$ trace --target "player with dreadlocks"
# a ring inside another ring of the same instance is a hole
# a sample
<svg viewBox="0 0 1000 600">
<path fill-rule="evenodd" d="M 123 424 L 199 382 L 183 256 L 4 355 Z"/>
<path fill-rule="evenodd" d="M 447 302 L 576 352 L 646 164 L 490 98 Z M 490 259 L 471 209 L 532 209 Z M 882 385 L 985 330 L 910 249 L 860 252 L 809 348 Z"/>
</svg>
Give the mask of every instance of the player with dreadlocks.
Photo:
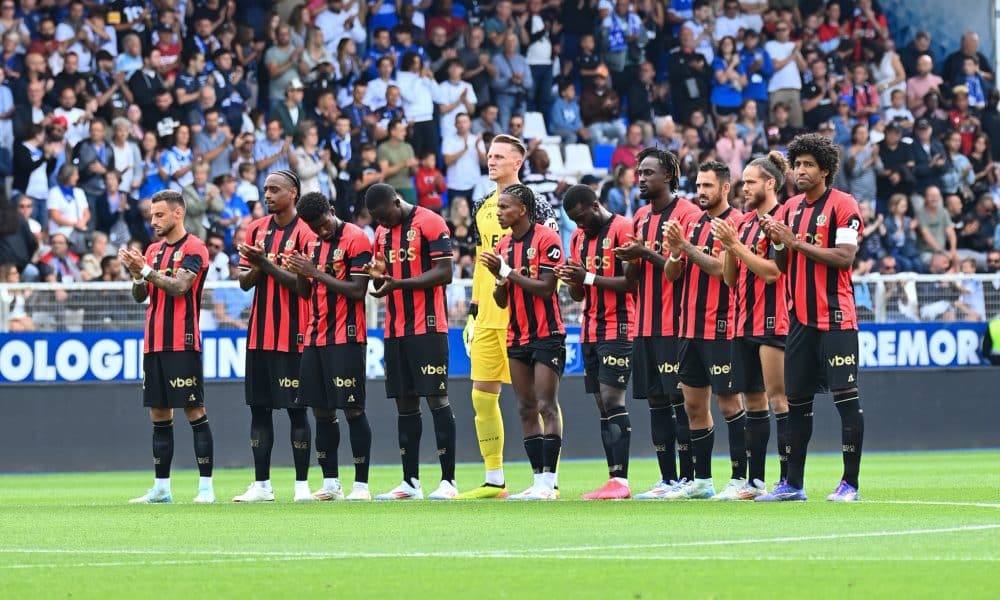
<svg viewBox="0 0 1000 600">
<path fill-rule="evenodd" d="M 498 307 L 508 309 L 510 313 L 507 342 L 511 379 L 517 397 L 524 438 L 524 444 L 534 475 L 534 483 L 524 492 L 511 496 L 511 500 L 555 500 L 556 470 L 561 449 L 562 433 L 558 402 L 558 387 L 565 365 L 565 332 L 556 291 L 558 281 L 554 270 L 564 262 L 559 234 L 536 222 L 536 201 L 534 192 L 524 185 L 516 184 L 503 189 L 498 198 L 497 215 L 500 226 L 511 231 L 502 237 L 494 252 L 482 252 L 479 261 L 497 280 L 492 296 Z"/>
<path fill-rule="evenodd" d="M 673 196 L 679 177 L 679 163 L 675 154 L 655 148 L 647 148 L 639 153 L 637 173 L 640 196 L 648 202 L 636 212 L 633 222 L 634 230 L 628 243 L 616 249 L 615 256 L 632 264 L 626 276 L 639 285 L 635 296 L 637 313 L 633 356 L 633 396 L 637 399 L 645 399 L 649 402 L 652 437 L 662 478 L 648 491 L 636 495 L 636 499 L 651 500 L 665 499 L 667 493 L 693 478 L 688 419 L 680 387 L 677 337 L 680 331 L 679 321 L 682 286 L 666 279 L 664 273 L 669 248 L 665 237 L 668 221 L 675 220 L 685 227 L 699 218 L 701 212 L 691 201 Z M 680 464 L 679 475 L 675 452 L 675 445 Z"/>
<path fill-rule="evenodd" d="M 299 367 L 308 321 L 308 304 L 296 292 L 296 275 L 284 268 L 285 260 L 295 252 L 305 253 L 315 237 L 306 223 L 297 216 L 296 203 L 300 195 L 299 177 L 290 170 L 279 170 L 267 176 L 264 186 L 264 198 L 269 214 L 251 223 L 246 233 L 246 242 L 238 247 L 241 258 L 240 286 L 244 290 L 254 289 L 248 327 L 245 378 L 245 397 L 251 411 L 251 447 L 255 468 L 255 479 L 244 493 L 233 498 L 234 502 L 262 502 L 275 500 L 270 481 L 270 461 L 274 438 L 272 410 L 286 409 L 291 423 L 291 441 L 296 474 L 293 497 L 296 502 L 312 501 L 308 480 L 311 443 L 311 432 L 306 409 L 298 404 Z"/>
</svg>

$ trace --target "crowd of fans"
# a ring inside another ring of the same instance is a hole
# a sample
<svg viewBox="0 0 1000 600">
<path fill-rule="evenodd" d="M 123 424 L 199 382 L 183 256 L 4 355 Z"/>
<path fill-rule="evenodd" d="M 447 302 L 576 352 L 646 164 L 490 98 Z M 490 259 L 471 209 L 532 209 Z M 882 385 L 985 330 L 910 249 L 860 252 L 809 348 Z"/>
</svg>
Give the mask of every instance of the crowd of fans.
<svg viewBox="0 0 1000 600">
<path fill-rule="evenodd" d="M 636 153 L 654 144 L 676 152 L 682 161 L 681 191 L 693 195 L 697 165 L 712 158 L 724 161 L 738 178 L 745 164 L 808 130 L 828 134 L 843 150 L 835 186 L 850 191 L 863 207 L 867 225 L 856 273 L 999 271 L 1000 227 L 995 199 L 1000 194 L 1000 95 L 975 33 L 962 34 L 953 53 L 940 57 L 923 31 L 897 51 L 886 18 L 872 0 L 671 0 L 544 0 L 479 2 L 475 0 L 313 0 L 297 5 L 283 21 L 270 0 L 0 0 L 0 171 L 11 193 L 0 195 L 0 273 L 5 281 L 116 281 L 126 279 L 115 250 L 126 244 L 142 249 L 153 240 L 148 198 L 161 188 L 180 190 L 187 204 L 186 229 L 207 241 L 213 258 L 209 280 L 235 277 L 235 250 L 250 220 L 265 213 L 260 188 L 266 175 L 282 168 L 298 172 L 303 192 L 320 191 L 329 196 L 339 215 L 373 231 L 361 199 L 370 184 L 389 182 L 408 200 L 445 214 L 456 241 L 456 278 L 469 277 L 472 269 L 471 200 L 493 191 L 483 171 L 489 138 L 503 131 L 523 138 L 530 152 L 522 179 L 557 207 L 569 178 L 552 170 L 554 142 L 590 144 L 595 156 L 610 153 L 609 177 L 583 176 L 613 212 L 629 216 L 641 206 L 635 179 Z M 903 294 L 897 312 L 908 318 L 989 318 L 970 286 L 948 290 L 960 296 L 936 314 L 922 301 L 919 286 L 867 291 L 868 295 Z M 218 291 L 214 318 L 221 327 L 245 322 L 246 293 Z M 10 301 L 11 328 L 33 326 L 22 296 Z M 541 113 L 550 138 L 525 136 L 525 114 Z M 563 215 L 566 241 L 573 224 Z M 737 184 L 732 204 L 742 202 Z"/>
</svg>

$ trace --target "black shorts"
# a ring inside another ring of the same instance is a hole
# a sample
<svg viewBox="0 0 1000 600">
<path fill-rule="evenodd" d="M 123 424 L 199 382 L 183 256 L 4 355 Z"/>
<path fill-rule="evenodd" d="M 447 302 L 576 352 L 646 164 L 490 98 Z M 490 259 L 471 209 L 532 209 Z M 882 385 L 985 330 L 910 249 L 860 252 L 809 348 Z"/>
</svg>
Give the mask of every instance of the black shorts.
<svg viewBox="0 0 1000 600">
<path fill-rule="evenodd" d="M 606 341 L 602 342 L 585 343 L 581 345 L 585 375 L 585 391 L 590 394 L 599 393 L 601 384 L 618 389 L 626 389 L 631 376 L 631 367 L 633 344 L 627 342 Z"/>
<path fill-rule="evenodd" d="M 791 398 L 799 398 L 826 391 L 835 391 L 858 387 L 858 330 L 824 331 L 804 325 L 792 317 L 788 336 L 784 362 L 786 395 Z"/>
<path fill-rule="evenodd" d="M 246 353 L 245 384 L 245 401 L 248 406 L 275 409 L 284 409 L 297 407 L 300 386 L 300 354 L 291 352 L 256 350 L 247 349 Z"/>
<path fill-rule="evenodd" d="M 785 346 L 785 336 L 748 336 L 737 338 L 732 341 L 731 352 L 733 392 L 746 393 L 757 393 L 765 391 L 765 387 L 760 356 L 760 347 L 767 346 L 778 348 L 783 350 Z"/>
<path fill-rule="evenodd" d="M 145 354 L 143 360 L 143 406 L 151 408 L 178 409 L 204 407 L 204 398 L 202 354 L 196 350 L 171 352 L 154 352 Z"/>
<path fill-rule="evenodd" d="M 525 345 L 508 347 L 507 353 L 510 360 L 516 360 L 531 366 L 542 364 L 556 372 L 561 377 L 565 369 L 566 357 L 565 336 L 559 335 L 554 335 L 544 338 L 535 340 Z"/>
<path fill-rule="evenodd" d="M 680 393 L 679 367 L 677 345 L 677 339 L 672 337 L 636 337 L 633 344 L 633 369 L 634 375 L 633 398 L 640 399 Z"/>
<path fill-rule="evenodd" d="M 397 398 L 411 396 L 423 397 L 446 396 L 448 392 L 449 347 L 447 334 L 432 333 L 398 338 L 388 338 L 384 340 L 385 386 L 387 398 Z"/>
<path fill-rule="evenodd" d="M 731 340 L 721 340 L 680 339 L 679 344 L 679 360 L 680 364 L 679 375 L 680 381 L 687 386 L 697 388 L 711 387 L 715 394 L 733 394 L 733 385 L 731 353 Z"/>
<path fill-rule="evenodd" d="M 336 409 L 364 409 L 366 398 L 366 368 L 367 344 L 354 343 L 315 347 L 309 346 L 305 348 L 302 355 L 299 394 L 299 405 L 331 410 Z"/>
</svg>

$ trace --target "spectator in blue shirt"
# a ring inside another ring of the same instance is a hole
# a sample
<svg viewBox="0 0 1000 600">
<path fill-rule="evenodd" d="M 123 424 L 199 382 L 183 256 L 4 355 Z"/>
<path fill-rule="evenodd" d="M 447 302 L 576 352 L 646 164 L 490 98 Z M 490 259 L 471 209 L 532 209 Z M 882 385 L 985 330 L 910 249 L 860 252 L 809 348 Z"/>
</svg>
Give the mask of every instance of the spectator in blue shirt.
<svg viewBox="0 0 1000 600">
<path fill-rule="evenodd" d="M 378 62 L 384 56 L 391 56 L 395 65 L 397 56 L 402 56 L 397 54 L 391 43 L 390 34 L 388 29 L 379 27 L 374 30 L 372 45 L 368 49 L 364 57 L 363 65 L 368 79 L 376 79 L 379 75 L 377 69 Z"/>
<path fill-rule="evenodd" d="M 768 82 L 773 73 L 773 66 L 771 58 L 765 49 L 759 45 L 761 35 L 756 31 L 749 29 L 744 32 L 743 40 L 744 45 L 739 54 L 742 68 L 747 77 L 747 82 L 742 91 L 743 99 L 752 99 L 766 104 L 768 100 Z"/>
<path fill-rule="evenodd" d="M 713 62 L 713 70 L 714 76 L 710 99 L 715 106 L 717 114 L 726 116 L 738 113 L 743 99 L 742 91 L 748 82 L 746 74 L 746 68 L 740 56 L 736 51 L 736 43 L 734 37 L 726 36 L 720 40 L 717 53 Z"/>
<path fill-rule="evenodd" d="M 548 129 L 551 134 L 561 137 L 564 143 L 589 142 L 589 132 L 583 124 L 580 114 L 580 108 L 579 103 L 575 96 L 575 86 L 572 80 L 567 78 L 559 82 L 559 96 L 554 102 L 549 115 Z"/>
</svg>

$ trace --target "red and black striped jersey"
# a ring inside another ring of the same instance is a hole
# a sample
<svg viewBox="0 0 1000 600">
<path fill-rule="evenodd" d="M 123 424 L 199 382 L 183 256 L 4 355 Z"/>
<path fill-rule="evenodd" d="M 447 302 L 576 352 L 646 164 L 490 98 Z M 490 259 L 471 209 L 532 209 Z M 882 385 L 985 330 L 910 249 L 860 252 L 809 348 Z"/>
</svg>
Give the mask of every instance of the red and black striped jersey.
<svg viewBox="0 0 1000 600">
<path fill-rule="evenodd" d="M 681 307 L 681 329 L 678 336 L 689 339 L 718 340 L 732 339 L 733 334 L 732 293 L 722 280 L 705 272 L 688 256 L 684 255 L 683 287 Z M 713 219 L 707 212 L 702 212 L 699 218 L 688 225 L 686 232 L 687 239 L 702 252 L 718 258 L 724 249 L 723 244 L 713 236 L 711 223 Z M 718 217 L 728 221 L 737 228 L 743 215 L 730 207 Z"/>
<path fill-rule="evenodd" d="M 557 292 L 546 298 L 533 295 L 508 281 L 506 285 L 510 318 L 508 330 L 508 346 L 520 346 L 555 335 L 566 335 L 561 315 Z M 515 239 L 511 233 L 502 237 L 495 251 L 515 272 L 537 280 L 542 272 L 553 272 L 555 267 L 564 261 L 559 234 L 544 226 L 533 223 L 526 234 L 520 239 Z"/>
<path fill-rule="evenodd" d="M 310 299 L 309 323 L 306 335 L 306 346 L 324 346 L 337 344 L 366 342 L 366 322 L 364 298 L 357 300 L 350 299 L 333 291 L 317 279 L 311 280 L 312 292 Z M 310 242 L 308 255 L 320 271 L 340 280 L 348 281 L 356 274 L 365 275 L 364 266 L 372 260 L 372 245 L 362 228 L 350 223 L 342 223 L 330 240 L 316 239 Z"/>
<path fill-rule="evenodd" d="M 384 257 L 387 274 L 397 280 L 409 279 L 420 275 L 432 269 L 435 260 L 452 257 L 452 246 L 447 225 L 442 217 L 430 210 L 420 207 L 414 207 L 401 223 L 390 229 L 379 226 L 375 234 L 375 254 Z M 448 333 L 448 324 L 445 291 L 446 286 L 442 285 L 430 288 L 409 290 L 395 289 L 387 297 L 385 328 L 385 337 L 389 338 L 436 333 Z"/>
<path fill-rule="evenodd" d="M 661 337 L 677 335 L 680 329 L 679 314 L 682 286 L 681 282 L 672 282 L 666 279 L 663 269 L 645 260 L 640 262 L 640 270 L 636 295 L 637 317 L 635 335 L 639 337 Z M 685 229 L 689 222 L 697 219 L 701 212 L 694 204 L 683 198 L 678 197 L 659 213 L 652 210 L 652 205 L 641 206 L 633 217 L 634 235 L 642 239 L 644 244 L 655 252 L 665 256 L 669 255 L 669 248 L 665 238 L 666 223 L 670 220 L 677 220 Z"/>
<path fill-rule="evenodd" d="M 631 293 L 601 289 L 595 286 L 584 286 L 584 307 L 580 341 L 584 343 L 604 341 L 631 341 L 634 334 L 635 324 L 635 300 Z M 581 227 L 574 231 L 570 244 L 571 259 L 583 265 L 584 270 L 603 277 L 621 277 L 625 274 L 623 261 L 615 257 L 614 249 L 628 243 L 633 224 L 623 216 L 614 215 L 602 228 L 596 236 L 592 237 Z"/>
<path fill-rule="evenodd" d="M 779 273 L 778 279 L 773 283 L 768 283 L 762 278 L 758 276 L 742 261 L 737 261 L 738 281 L 733 291 L 733 300 L 735 316 L 735 337 L 766 336 L 783 336 L 788 334 L 789 323 L 784 286 L 785 274 Z M 744 215 L 742 223 L 737 229 L 740 241 L 756 256 L 773 260 L 773 244 L 763 231 L 760 218 L 756 210 Z M 777 205 L 768 213 L 772 218 L 781 220 L 782 205 Z"/>
<path fill-rule="evenodd" d="M 301 352 L 304 344 L 308 318 L 308 303 L 293 290 L 280 284 L 274 278 L 261 271 L 258 277 L 250 310 L 247 343 L 247 350 L 291 352 Z M 307 224 L 296 216 L 282 228 L 274 220 L 274 215 L 269 215 L 251 222 L 246 233 L 247 245 L 262 244 L 268 260 L 281 267 L 285 257 L 297 251 L 304 254 L 308 251 L 307 246 L 309 242 L 315 240 L 315 236 Z M 250 268 L 250 263 L 241 257 L 241 268 Z"/>
<path fill-rule="evenodd" d="M 197 237 L 189 233 L 172 245 L 161 240 L 150 245 L 145 254 L 146 263 L 155 271 L 173 278 L 180 269 L 187 270 L 195 274 L 195 281 L 185 294 L 171 297 L 163 290 L 148 283 L 149 301 L 147 310 L 144 352 L 201 351 L 200 326 L 200 313 L 204 284 L 208 266 L 208 252 L 205 243 Z"/>
<path fill-rule="evenodd" d="M 786 286 L 790 311 L 800 323 L 823 330 L 844 330 L 857 329 L 856 309 L 850 268 L 843 270 L 833 268 L 811 259 L 802 253 L 789 250 Z M 824 194 L 813 202 L 808 201 L 803 194 L 791 198 L 785 203 L 783 221 L 789 225 L 798 240 L 823 248 L 836 248 L 838 238 L 857 245 L 863 230 L 863 222 L 857 202 L 851 195 L 829 187 Z"/>
</svg>

